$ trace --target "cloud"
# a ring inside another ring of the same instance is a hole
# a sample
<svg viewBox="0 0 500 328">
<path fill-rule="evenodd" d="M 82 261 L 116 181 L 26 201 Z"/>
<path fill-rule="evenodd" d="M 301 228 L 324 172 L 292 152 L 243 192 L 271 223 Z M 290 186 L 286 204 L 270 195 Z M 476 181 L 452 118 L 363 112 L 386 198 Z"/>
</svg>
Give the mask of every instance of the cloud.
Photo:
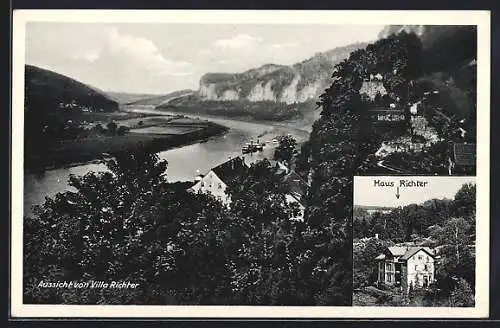
<svg viewBox="0 0 500 328">
<path fill-rule="evenodd" d="M 165 58 L 154 43 L 150 40 L 142 37 L 138 37 L 117 32 L 119 31 L 115 28 L 107 30 L 107 41 L 106 50 L 108 54 L 114 57 L 121 57 L 126 60 L 132 65 L 138 65 L 142 68 L 156 74 L 171 74 L 175 75 L 188 73 L 186 70 L 190 69 L 191 64 L 185 61 L 177 61 Z"/>
<path fill-rule="evenodd" d="M 99 59 L 100 55 L 100 52 L 98 51 L 91 51 L 86 53 L 80 54 L 70 55 L 70 58 L 76 60 L 84 60 L 90 63 L 92 63 Z"/>
<path fill-rule="evenodd" d="M 273 44 L 272 43 L 271 48 L 276 49 L 291 48 L 299 46 L 301 44 L 298 42 L 290 42 L 286 43 L 278 44 Z"/>
<path fill-rule="evenodd" d="M 205 71 L 236 72 L 241 72 L 268 63 L 292 64 L 297 61 L 297 57 L 302 58 L 296 55 L 302 44 L 291 39 L 273 43 L 268 42 L 263 38 L 249 34 L 241 33 L 228 38 L 220 38 L 211 43 L 209 47 L 201 50 L 197 53 L 196 62 L 201 66 L 205 67 Z"/>
<path fill-rule="evenodd" d="M 256 45 L 262 42 L 262 38 L 256 37 L 251 36 L 247 34 L 238 34 L 230 38 L 218 39 L 213 44 L 214 47 L 224 49 L 244 48 Z"/>
</svg>

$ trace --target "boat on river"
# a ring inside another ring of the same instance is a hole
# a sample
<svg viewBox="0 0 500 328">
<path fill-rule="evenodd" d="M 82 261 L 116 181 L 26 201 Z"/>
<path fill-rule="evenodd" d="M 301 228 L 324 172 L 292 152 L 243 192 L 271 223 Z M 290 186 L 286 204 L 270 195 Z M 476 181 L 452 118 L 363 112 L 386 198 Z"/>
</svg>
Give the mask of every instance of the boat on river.
<svg viewBox="0 0 500 328">
<path fill-rule="evenodd" d="M 263 151 L 264 145 L 265 144 L 258 142 L 260 141 L 254 142 L 252 139 L 250 142 L 245 144 L 242 148 L 242 153 L 244 154 L 251 153 L 259 151 Z"/>
</svg>

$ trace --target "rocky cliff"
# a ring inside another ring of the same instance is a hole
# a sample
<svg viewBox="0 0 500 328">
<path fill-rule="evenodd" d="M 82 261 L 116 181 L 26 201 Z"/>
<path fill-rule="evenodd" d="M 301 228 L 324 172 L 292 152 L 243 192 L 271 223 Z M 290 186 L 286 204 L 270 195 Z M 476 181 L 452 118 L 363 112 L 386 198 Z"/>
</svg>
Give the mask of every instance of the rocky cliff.
<svg viewBox="0 0 500 328">
<path fill-rule="evenodd" d="M 347 58 L 351 51 L 367 46 L 365 44 L 360 43 L 337 48 L 325 52 L 319 53 L 308 59 L 290 66 L 269 64 L 240 73 L 208 73 L 201 77 L 198 93 L 200 98 L 205 101 L 227 101 L 244 100 L 253 102 L 264 101 L 271 101 L 289 104 L 300 103 L 317 98 L 331 82 L 330 79 L 334 65 Z"/>
</svg>

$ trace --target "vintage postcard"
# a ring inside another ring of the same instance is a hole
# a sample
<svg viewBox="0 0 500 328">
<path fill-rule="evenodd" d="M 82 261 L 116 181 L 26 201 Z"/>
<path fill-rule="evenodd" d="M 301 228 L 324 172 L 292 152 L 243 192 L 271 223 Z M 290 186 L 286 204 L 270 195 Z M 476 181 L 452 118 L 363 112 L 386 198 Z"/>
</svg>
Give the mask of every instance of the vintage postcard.
<svg viewBox="0 0 500 328">
<path fill-rule="evenodd" d="M 489 274 L 487 269 L 489 257 L 489 153 L 490 17 L 487 11 L 150 11 L 20 10 L 14 12 L 13 39 L 11 278 L 10 309 L 12 318 L 402 318 L 488 317 Z"/>
</svg>

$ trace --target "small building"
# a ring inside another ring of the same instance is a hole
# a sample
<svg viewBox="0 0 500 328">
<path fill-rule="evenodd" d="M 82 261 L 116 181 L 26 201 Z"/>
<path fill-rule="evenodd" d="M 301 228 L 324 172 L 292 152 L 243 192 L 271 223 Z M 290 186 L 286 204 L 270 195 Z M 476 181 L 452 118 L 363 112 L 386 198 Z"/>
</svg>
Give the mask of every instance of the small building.
<svg viewBox="0 0 500 328">
<path fill-rule="evenodd" d="M 213 168 L 205 175 L 197 175 L 196 182 L 188 191 L 195 192 L 209 193 L 211 194 L 220 200 L 225 204 L 229 204 L 231 202 L 230 197 L 227 193 L 226 190 L 228 186 L 236 181 L 239 177 L 243 175 L 248 167 L 245 163 L 243 157 L 235 157 Z"/>
<path fill-rule="evenodd" d="M 377 79 L 372 80 L 368 81 L 363 81 L 363 83 L 359 91 L 360 95 L 366 97 L 372 101 L 374 101 L 378 93 L 381 96 L 387 95 L 388 93 L 386 89 L 383 84 L 383 82 Z"/>
<path fill-rule="evenodd" d="M 292 217 L 291 216 L 291 220 L 302 221 L 304 220 L 304 215 L 305 207 L 302 203 L 302 201 L 295 196 L 291 194 L 286 194 L 285 197 L 287 204 L 291 205 L 292 204 L 296 204 L 298 207 L 298 214 Z"/>
<path fill-rule="evenodd" d="M 308 183 L 299 175 L 294 171 L 290 171 L 283 177 L 283 181 L 287 187 L 287 189 L 291 195 L 300 200 L 302 200 L 306 195 L 309 189 Z"/>
<path fill-rule="evenodd" d="M 294 171 L 290 171 L 283 177 L 283 181 L 287 189 L 288 193 L 286 197 L 288 204 L 292 203 L 296 203 L 299 208 L 299 214 L 291 219 L 303 221 L 305 208 L 304 204 L 304 200 L 310 188 L 307 182 L 299 175 Z"/>
<path fill-rule="evenodd" d="M 419 106 L 420 108 L 421 101 L 413 103 L 410 107 L 410 112 L 412 115 L 416 115 L 419 111 Z"/>
<path fill-rule="evenodd" d="M 456 173 L 466 173 L 475 170 L 477 157 L 476 152 L 476 143 L 452 143 L 451 148 L 450 155 L 448 159 L 448 167 L 449 175 Z"/>
<path fill-rule="evenodd" d="M 416 288 L 426 288 L 435 281 L 435 252 L 431 249 L 427 247 L 413 246 L 394 246 L 388 248 L 381 254 L 376 257 L 378 268 L 378 283 L 380 284 L 396 286 L 405 291 Z"/>
<path fill-rule="evenodd" d="M 291 171 L 290 170 L 287 165 L 280 161 L 268 159 L 266 158 L 262 160 L 265 161 L 267 161 L 272 168 L 274 169 L 276 174 L 287 174 Z"/>
</svg>

